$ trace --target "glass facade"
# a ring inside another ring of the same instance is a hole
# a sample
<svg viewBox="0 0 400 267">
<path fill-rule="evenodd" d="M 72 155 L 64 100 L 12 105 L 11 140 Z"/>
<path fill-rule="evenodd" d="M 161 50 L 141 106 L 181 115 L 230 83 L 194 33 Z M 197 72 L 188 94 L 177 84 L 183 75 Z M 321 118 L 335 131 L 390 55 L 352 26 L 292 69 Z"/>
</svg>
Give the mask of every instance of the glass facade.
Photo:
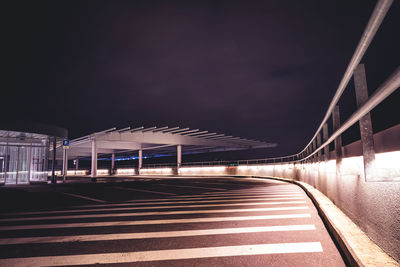
<svg viewBox="0 0 400 267">
<path fill-rule="evenodd" d="M 27 184 L 37 182 L 47 182 L 47 168 L 49 152 L 50 136 L 41 134 L 0 130 L 0 184 Z"/>
</svg>

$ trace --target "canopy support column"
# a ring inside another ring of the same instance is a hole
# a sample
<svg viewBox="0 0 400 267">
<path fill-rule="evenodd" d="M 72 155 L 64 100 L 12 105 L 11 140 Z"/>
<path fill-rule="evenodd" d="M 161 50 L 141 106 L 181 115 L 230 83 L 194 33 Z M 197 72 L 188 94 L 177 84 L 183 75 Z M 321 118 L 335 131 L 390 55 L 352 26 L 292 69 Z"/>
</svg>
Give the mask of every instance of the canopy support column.
<svg viewBox="0 0 400 267">
<path fill-rule="evenodd" d="M 143 150 L 141 149 L 139 149 L 138 164 L 138 172 L 139 176 L 141 174 L 141 170 L 143 165 Z"/>
<path fill-rule="evenodd" d="M 68 150 L 64 148 L 63 149 L 63 163 L 62 167 L 63 165 L 62 171 L 63 179 L 63 183 L 67 182 L 66 181 L 66 179 L 68 168 Z"/>
<path fill-rule="evenodd" d="M 111 169 L 110 174 L 114 174 L 115 172 L 115 153 L 112 153 L 111 158 Z"/>
<path fill-rule="evenodd" d="M 181 167 L 182 161 L 182 145 L 177 145 L 177 164 L 176 168 L 175 175 L 179 175 L 179 168 Z"/>
<path fill-rule="evenodd" d="M 92 147 L 91 164 L 91 177 L 93 182 L 96 182 L 97 172 L 97 146 L 95 138 L 93 141 L 92 139 Z"/>
<path fill-rule="evenodd" d="M 52 166 L 52 174 L 51 183 L 55 184 L 57 183 L 56 174 L 55 176 L 56 160 L 56 137 L 54 137 L 53 144 L 53 149 L 52 153 L 53 151 Z"/>
</svg>

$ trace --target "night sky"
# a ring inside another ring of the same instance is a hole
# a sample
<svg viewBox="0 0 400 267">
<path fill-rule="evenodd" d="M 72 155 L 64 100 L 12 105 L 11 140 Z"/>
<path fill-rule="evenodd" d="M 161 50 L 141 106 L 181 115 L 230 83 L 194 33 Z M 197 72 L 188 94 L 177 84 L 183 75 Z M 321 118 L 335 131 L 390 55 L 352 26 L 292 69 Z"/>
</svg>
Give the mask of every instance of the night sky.
<svg viewBox="0 0 400 267">
<path fill-rule="evenodd" d="M 271 142 L 278 142 L 279 146 L 269 151 L 261 151 L 266 156 L 296 153 L 308 142 L 319 125 L 336 90 L 377 1 L 364 0 L 318 1 L 214 1 L 14 1 L 2 6 L 2 85 L 1 94 L 2 120 L 27 120 L 65 127 L 72 138 L 113 127 L 164 126 L 180 126 Z M 395 1 L 362 62 L 366 64 L 369 89 L 372 93 L 396 68 L 400 61 L 399 47 L 400 1 Z M 398 113 L 399 91 L 388 100 L 387 108 L 377 112 L 374 126 L 384 128 L 399 122 L 399 115 L 389 122 L 386 118 L 390 112 Z M 344 118 L 354 110 L 353 86 L 346 90 L 343 111 Z"/>
</svg>

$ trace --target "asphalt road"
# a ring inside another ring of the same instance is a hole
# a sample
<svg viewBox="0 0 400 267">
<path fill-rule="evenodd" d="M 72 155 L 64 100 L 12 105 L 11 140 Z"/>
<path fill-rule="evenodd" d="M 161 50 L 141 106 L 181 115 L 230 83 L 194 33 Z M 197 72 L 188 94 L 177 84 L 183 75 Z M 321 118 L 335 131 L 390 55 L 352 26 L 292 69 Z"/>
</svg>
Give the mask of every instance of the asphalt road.
<svg viewBox="0 0 400 267">
<path fill-rule="evenodd" d="M 10 186 L 0 188 L 0 266 L 61 266 L 101 264 L 116 266 L 337 266 L 345 266 L 344 262 L 311 201 L 300 187 L 295 185 L 271 180 L 247 178 L 161 178 L 100 178 L 96 184 L 88 182 L 86 178 L 55 185 Z"/>
</svg>

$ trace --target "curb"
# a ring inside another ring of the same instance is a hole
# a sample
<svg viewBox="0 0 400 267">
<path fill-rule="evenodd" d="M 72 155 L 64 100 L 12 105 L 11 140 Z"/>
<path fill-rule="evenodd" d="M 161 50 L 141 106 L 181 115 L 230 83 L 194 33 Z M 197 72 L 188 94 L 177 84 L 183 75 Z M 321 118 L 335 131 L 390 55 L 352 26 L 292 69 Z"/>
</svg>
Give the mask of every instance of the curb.
<svg viewBox="0 0 400 267">
<path fill-rule="evenodd" d="M 387 254 L 376 244 L 345 214 L 327 197 L 318 190 L 307 183 L 291 179 L 275 177 L 251 176 L 253 178 L 271 179 L 281 181 L 289 182 L 300 186 L 312 200 L 324 222 L 328 228 L 339 247 L 342 251 L 347 263 L 351 266 L 389 266 L 398 267 L 400 264 Z"/>
</svg>

